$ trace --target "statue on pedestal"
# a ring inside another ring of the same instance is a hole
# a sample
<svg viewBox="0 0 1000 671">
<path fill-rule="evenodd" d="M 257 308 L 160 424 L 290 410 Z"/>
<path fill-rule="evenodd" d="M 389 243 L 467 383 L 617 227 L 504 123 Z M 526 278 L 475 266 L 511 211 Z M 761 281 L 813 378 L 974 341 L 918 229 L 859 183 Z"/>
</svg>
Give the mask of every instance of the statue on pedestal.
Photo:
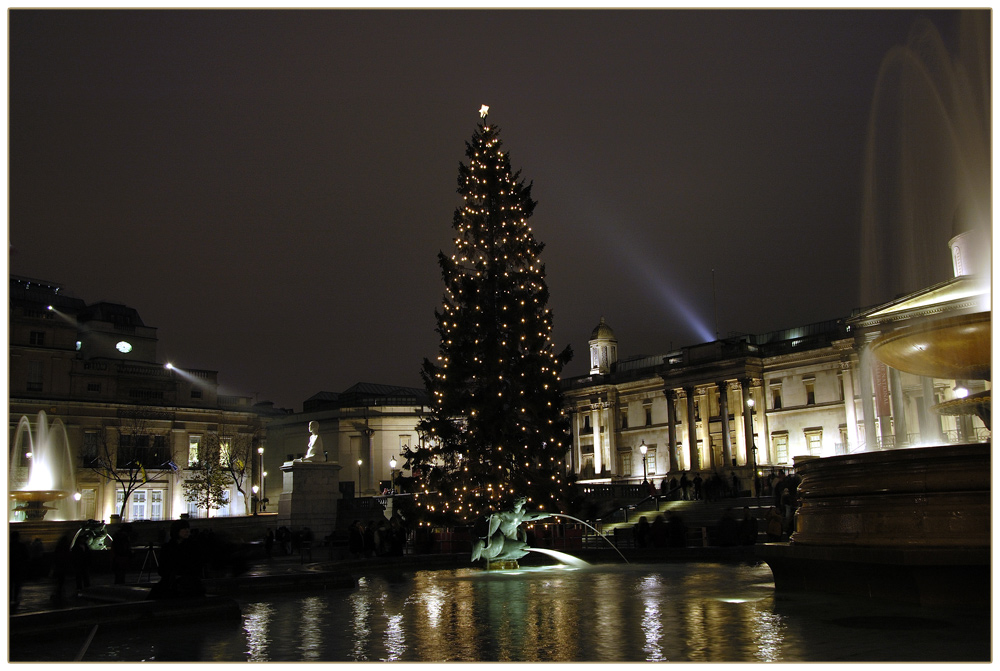
<svg viewBox="0 0 1000 671">
<path fill-rule="evenodd" d="M 308 425 L 308 429 L 311 435 L 309 439 L 307 452 L 303 458 L 294 460 L 297 462 L 320 462 L 325 460 L 322 439 L 318 434 L 319 430 L 319 426 L 317 421 L 310 421 Z"/>
</svg>

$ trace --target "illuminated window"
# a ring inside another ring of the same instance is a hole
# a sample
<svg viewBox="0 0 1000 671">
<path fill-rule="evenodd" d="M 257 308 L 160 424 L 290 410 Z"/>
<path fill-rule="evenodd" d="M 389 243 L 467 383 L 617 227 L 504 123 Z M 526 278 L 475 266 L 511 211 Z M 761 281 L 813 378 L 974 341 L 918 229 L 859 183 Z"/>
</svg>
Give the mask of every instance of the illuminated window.
<svg viewBox="0 0 1000 671">
<path fill-rule="evenodd" d="M 618 453 L 619 459 L 619 472 L 621 475 L 628 476 L 632 475 L 632 454 L 631 450 L 623 450 Z"/>
<path fill-rule="evenodd" d="M 152 490 L 149 492 L 150 496 L 150 520 L 163 520 L 163 506 L 164 490 Z"/>
<path fill-rule="evenodd" d="M 782 408 L 781 386 L 779 382 L 779 384 L 771 384 L 770 388 L 772 404 L 772 409 L 778 410 Z"/>
<path fill-rule="evenodd" d="M 189 437 L 188 465 L 189 467 L 194 466 L 198 463 L 200 454 L 202 437 L 199 435 L 193 435 Z"/>
<path fill-rule="evenodd" d="M 135 490 L 131 496 L 131 520 L 143 520 L 147 519 L 147 492 L 144 490 Z"/>
<path fill-rule="evenodd" d="M 822 450 L 822 428 L 811 428 L 804 430 L 805 437 L 808 454 L 812 456 L 821 456 Z"/>
<path fill-rule="evenodd" d="M 772 444 L 775 456 L 775 462 L 779 464 L 788 464 L 788 437 L 787 432 L 778 433 L 772 434 Z"/>
</svg>

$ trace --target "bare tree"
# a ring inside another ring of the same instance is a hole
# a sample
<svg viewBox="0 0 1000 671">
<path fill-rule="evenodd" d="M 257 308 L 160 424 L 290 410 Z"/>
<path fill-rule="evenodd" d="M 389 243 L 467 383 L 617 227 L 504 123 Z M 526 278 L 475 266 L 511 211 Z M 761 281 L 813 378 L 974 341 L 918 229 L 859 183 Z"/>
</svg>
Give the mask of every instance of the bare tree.
<svg viewBox="0 0 1000 671">
<path fill-rule="evenodd" d="M 229 502 L 228 489 L 229 479 L 226 468 L 215 458 L 209 457 L 198 463 L 186 478 L 183 485 L 185 500 L 196 503 L 198 507 L 210 511 L 220 508 Z"/>
<path fill-rule="evenodd" d="M 219 424 L 217 432 L 209 437 L 211 453 L 218 454 L 218 461 L 237 489 L 243 497 L 246 514 L 252 514 L 253 498 L 246 490 L 253 484 L 254 460 L 262 437 L 262 427 L 258 418 L 254 417 L 248 424 Z"/>
<path fill-rule="evenodd" d="M 117 418 L 102 427 L 98 434 L 94 452 L 84 455 L 84 465 L 122 490 L 123 495 L 118 514 L 124 518 L 130 496 L 145 483 L 166 481 L 167 477 L 176 470 L 168 429 L 155 429 L 155 423 L 172 419 L 170 413 L 158 408 L 136 405 L 118 408 Z"/>
</svg>

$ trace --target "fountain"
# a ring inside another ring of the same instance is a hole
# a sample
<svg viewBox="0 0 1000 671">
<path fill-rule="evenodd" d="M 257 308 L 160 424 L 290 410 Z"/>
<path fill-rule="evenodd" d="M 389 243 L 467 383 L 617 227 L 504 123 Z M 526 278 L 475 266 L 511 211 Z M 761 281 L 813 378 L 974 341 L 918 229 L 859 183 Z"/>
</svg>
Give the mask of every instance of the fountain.
<svg viewBox="0 0 1000 671">
<path fill-rule="evenodd" d="M 15 432 L 10 458 L 10 498 L 15 504 L 13 511 L 21 514 L 26 521 L 38 521 L 43 519 L 49 511 L 56 511 L 56 516 L 67 520 L 76 516 L 70 511 L 70 497 L 76 489 L 74 464 L 69 450 L 66 430 L 61 420 L 57 418 L 49 425 L 45 412 L 39 411 L 33 434 L 28 416 L 21 416 Z"/>
<path fill-rule="evenodd" d="M 869 140 L 866 202 L 863 223 L 863 301 L 883 303 L 851 319 L 849 324 L 862 354 L 862 377 L 872 374 L 864 365 L 868 355 L 900 374 L 916 376 L 927 406 L 931 406 L 935 380 L 950 380 L 958 387 L 973 379 L 985 387 L 991 376 L 990 247 L 991 204 L 989 148 L 988 82 L 978 58 L 989 55 L 988 14 L 963 12 L 963 58 L 952 60 L 930 23 L 918 22 L 908 45 L 891 51 L 883 66 L 873 108 Z M 977 443 L 963 430 L 964 444 L 882 449 L 870 446 L 867 452 L 797 462 L 800 503 L 790 544 L 766 544 L 757 552 L 772 568 L 776 590 L 843 593 L 870 599 L 945 606 L 988 607 L 990 603 L 991 499 L 990 443 Z M 989 429 L 989 390 L 934 405 L 931 410 L 940 415 L 978 416 Z M 875 441 L 875 423 L 870 404 L 865 412 L 865 437 L 871 446 Z M 952 247 L 952 279 L 943 279 L 944 241 Z M 886 410 L 878 413 L 883 426 L 904 419 Z M 896 427 L 898 446 L 907 429 Z M 863 396 L 873 392 L 862 383 Z"/>
<path fill-rule="evenodd" d="M 523 510 L 526 501 L 526 497 L 518 497 L 511 509 L 490 515 L 487 521 L 488 529 L 486 536 L 473 542 L 471 560 L 474 562 L 481 558 L 487 561 L 487 570 L 513 570 L 519 568 L 518 561 L 530 551 L 550 556 L 565 564 L 577 567 L 587 567 L 588 563 L 567 553 L 545 548 L 535 548 L 528 546 L 526 533 L 519 527 L 523 522 L 538 521 L 552 517 L 560 517 L 570 519 L 585 525 L 597 532 L 595 528 L 580 519 L 560 513 L 551 513 L 527 512 Z M 618 553 L 627 564 L 628 562 L 617 547 L 605 537 L 601 535 Z"/>
</svg>

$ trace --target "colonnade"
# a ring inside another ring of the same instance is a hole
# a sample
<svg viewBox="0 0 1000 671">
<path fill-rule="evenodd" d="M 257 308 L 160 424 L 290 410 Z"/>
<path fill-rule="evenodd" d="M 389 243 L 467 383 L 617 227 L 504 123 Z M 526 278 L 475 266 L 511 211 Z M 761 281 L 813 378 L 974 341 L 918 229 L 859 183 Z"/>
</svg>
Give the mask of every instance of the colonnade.
<svg viewBox="0 0 1000 671">
<path fill-rule="evenodd" d="M 686 470 L 698 471 L 732 467 L 734 459 L 738 467 L 771 463 L 767 446 L 767 425 L 761 380 L 742 379 L 676 387 L 666 383 L 662 389 L 667 401 L 667 454 L 666 465 L 671 473 Z M 596 399 L 579 409 L 578 435 L 587 435 L 583 428 L 588 427 L 593 440 L 593 467 L 596 475 L 605 470 L 614 473 L 612 462 L 618 451 L 617 415 L 620 411 L 617 390 L 607 389 L 598 394 Z M 712 392 L 718 393 L 721 442 L 717 455 L 712 445 L 712 419 L 709 415 Z M 573 444 L 572 469 L 580 473 L 583 465 L 579 439 Z M 754 397 L 753 407 L 748 413 L 747 399 Z M 683 408 L 683 421 L 678 411 Z M 734 394 L 731 405 L 729 393 Z M 730 404 L 733 408 L 730 422 Z"/>
</svg>

